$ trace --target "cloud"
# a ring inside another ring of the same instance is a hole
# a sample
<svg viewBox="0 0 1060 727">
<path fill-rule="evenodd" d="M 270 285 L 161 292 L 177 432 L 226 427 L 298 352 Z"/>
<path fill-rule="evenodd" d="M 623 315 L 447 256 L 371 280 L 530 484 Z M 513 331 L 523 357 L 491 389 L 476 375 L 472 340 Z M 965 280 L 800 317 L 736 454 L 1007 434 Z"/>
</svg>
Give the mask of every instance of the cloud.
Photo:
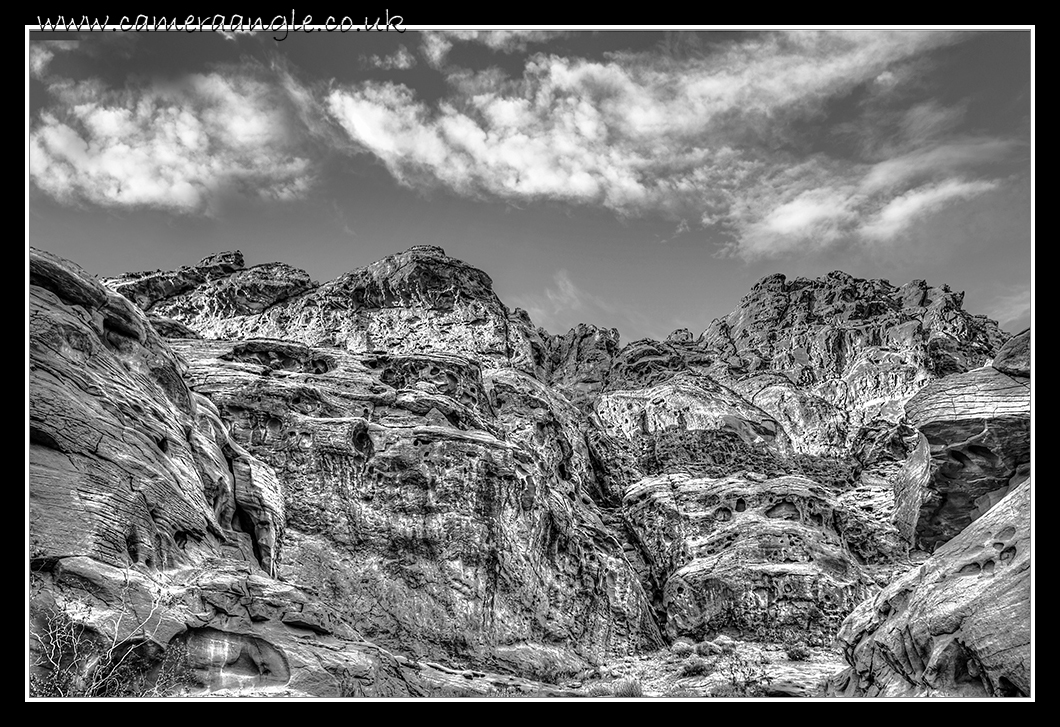
<svg viewBox="0 0 1060 727">
<path fill-rule="evenodd" d="M 606 207 L 623 216 L 658 214 L 716 227 L 729 237 L 723 253 L 751 259 L 823 250 L 843 244 L 864 244 L 903 234 L 910 220 L 990 189 L 994 183 L 981 169 L 1008 157 L 1019 145 L 1011 139 L 955 135 L 964 115 L 964 107 L 927 100 L 882 117 L 889 144 L 876 144 L 872 155 L 856 158 L 799 152 L 799 128 L 821 120 L 825 104 L 863 84 L 895 95 L 893 85 L 909 81 L 913 60 L 928 51 L 963 39 L 960 34 L 921 32 L 796 32 L 754 36 L 694 54 L 615 53 L 600 61 L 538 53 L 527 58 L 521 77 L 512 79 L 497 71 L 477 74 L 449 69 L 450 95 L 431 105 L 405 85 L 372 82 L 334 86 L 325 97 L 327 111 L 358 147 L 380 159 L 399 182 L 410 187 L 445 187 L 461 195 L 513 202 L 547 200 Z M 483 42 L 499 48 L 518 48 L 529 40 L 516 35 L 425 34 L 424 54 L 439 67 L 454 42 Z M 861 118 L 859 123 L 873 130 L 874 116 Z"/>
<path fill-rule="evenodd" d="M 74 51 L 80 46 L 79 41 L 34 41 L 30 44 L 29 53 L 29 68 L 31 77 L 41 80 L 45 78 L 48 66 L 57 52 Z"/>
<path fill-rule="evenodd" d="M 502 53 L 522 52 L 557 35 L 539 31 L 442 31 L 422 34 L 421 56 L 446 76 L 443 96 L 423 96 L 406 84 L 368 80 L 351 84 L 325 78 L 308 85 L 278 56 L 268 68 L 246 64 L 190 76 L 174 84 L 134 79 L 118 90 L 94 81 L 47 80 L 52 100 L 31 128 L 31 179 L 38 188 L 65 202 L 213 213 L 224 196 L 235 193 L 268 199 L 305 197 L 325 154 L 367 153 L 379 160 L 399 183 L 411 188 L 443 188 L 466 197 L 520 204 L 548 201 L 606 208 L 621 217 L 660 216 L 679 225 L 674 235 L 709 228 L 721 254 L 751 260 L 825 252 L 854 245 L 886 250 L 880 243 L 908 239 L 911 226 L 949 206 L 998 189 L 1002 167 L 1028 152 L 1027 142 L 968 128 L 966 104 L 927 97 L 922 76 L 930 71 L 930 51 L 964 40 L 969 34 L 942 32 L 831 32 L 749 33 L 725 43 L 681 42 L 675 48 L 615 53 L 592 59 L 537 52 L 522 58 L 522 73 L 456 68 L 446 61 L 453 44 L 477 44 Z M 411 68 L 417 58 L 403 45 L 393 54 L 362 59 L 380 69 Z M 36 43 L 35 72 L 44 74 L 55 51 Z M 836 103 L 851 107 L 845 116 L 832 113 Z"/>
<path fill-rule="evenodd" d="M 565 331 L 579 322 L 584 320 L 619 319 L 630 323 L 632 328 L 645 331 L 651 327 L 647 317 L 635 310 L 609 301 L 586 291 L 576 285 L 567 269 L 560 269 L 553 276 L 553 284 L 541 293 L 510 297 L 515 306 L 526 310 L 535 324 L 551 331 Z"/>
<path fill-rule="evenodd" d="M 999 323 L 1003 328 L 1007 328 L 1007 324 L 1026 322 L 1028 326 L 1031 306 L 1031 292 L 1028 287 L 1021 285 L 1014 290 L 996 297 L 988 309 L 988 315 Z"/>
<path fill-rule="evenodd" d="M 39 189 L 64 202 L 89 202 L 106 207 L 147 207 L 182 213 L 214 213 L 224 196 L 236 193 L 268 200 L 286 200 L 304 197 L 314 181 L 311 161 L 298 153 L 298 135 L 293 128 L 298 116 L 281 86 L 247 69 L 230 69 L 211 73 L 190 75 L 178 82 L 147 81 L 113 90 L 96 81 L 54 81 L 48 86 L 55 103 L 42 112 L 30 135 L 30 178 Z"/>
<path fill-rule="evenodd" d="M 969 199 L 994 189 L 998 186 L 994 181 L 965 181 L 957 179 L 951 179 L 939 183 L 913 189 L 890 200 L 878 213 L 859 228 L 860 234 L 872 240 L 885 240 L 892 239 L 903 233 L 915 220 L 955 201 Z"/>
<path fill-rule="evenodd" d="M 391 54 L 386 56 L 374 55 L 367 59 L 367 64 L 373 67 L 385 70 L 407 70 L 413 68 L 416 64 L 416 58 L 403 44 L 398 50 Z"/>
<path fill-rule="evenodd" d="M 936 145 L 926 145 L 873 165 L 861 182 L 862 189 L 867 192 L 882 191 L 907 184 L 911 181 L 944 173 L 954 173 L 961 170 L 1003 161 L 1021 149 L 1022 145 L 1014 140 L 982 137 L 950 140 Z"/>
<path fill-rule="evenodd" d="M 472 43 L 483 45 L 495 51 L 505 53 L 524 52 L 531 43 L 545 43 L 556 38 L 569 35 L 564 31 L 514 30 L 460 30 L 458 31 L 430 31 L 423 33 L 422 44 L 423 51 L 431 66 L 439 68 L 445 65 L 448 54 L 455 42 Z"/>
</svg>

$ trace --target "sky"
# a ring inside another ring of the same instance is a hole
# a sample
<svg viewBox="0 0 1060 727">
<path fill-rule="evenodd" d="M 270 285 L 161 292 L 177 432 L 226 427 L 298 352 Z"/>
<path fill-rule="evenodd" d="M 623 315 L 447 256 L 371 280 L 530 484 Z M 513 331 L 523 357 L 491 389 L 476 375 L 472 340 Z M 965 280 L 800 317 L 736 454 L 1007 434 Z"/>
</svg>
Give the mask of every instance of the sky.
<svg viewBox="0 0 1060 727">
<path fill-rule="evenodd" d="M 288 261 L 322 282 L 414 245 L 431 244 L 488 273 L 500 298 L 555 334 L 582 322 L 620 329 L 623 343 L 687 327 L 697 334 L 734 308 L 753 283 L 771 273 L 814 277 L 838 270 L 899 285 L 916 278 L 966 292 L 965 307 L 1015 333 L 1030 325 L 1032 269 L 1032 60 L 1030 31 L 407 31 L 403 33 L 290 33 L 281 42 L 271 33 L 32 33 L 28 53 L 28 241 L 100 275 L 188 266 L 214 251 L 241 249 L 248 264 Z"/>
</svg>

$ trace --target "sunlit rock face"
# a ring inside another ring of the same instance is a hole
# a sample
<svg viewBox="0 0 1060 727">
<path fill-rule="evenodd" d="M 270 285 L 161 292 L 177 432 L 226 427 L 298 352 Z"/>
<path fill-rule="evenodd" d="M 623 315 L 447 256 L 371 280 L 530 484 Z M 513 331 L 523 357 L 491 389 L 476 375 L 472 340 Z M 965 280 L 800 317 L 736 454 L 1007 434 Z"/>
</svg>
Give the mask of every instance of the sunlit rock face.
<svg viewBox="0 0 1060 727">
<path fill-rule="evenodd" d="M 611 654 L 657 643 L 659 638 L 642 585 L 604 524 L 591 494 L 592 474 L 579 410 L 531 376 L 511 368 L 483 370 L 478 363 L 460 356 L 436 354 L 356 354 L 264 340 L 225 342 L 186 340 L 172 343 L 189 364 L 192 385 L 217 403 L 235 440 L 273 467 L 284 487 L 288 529 L 283 577 L 318 592 L 349 622 L 374 641 L 438 658 L 471 655 L 484 664 L 525 643 L 558 643 L 557 658 L 598 661 Z"/>
<path fill-rule="evenodd" d="M 723 631 L 776 639 L 785 630 L 794 630 L 813 642 L 827 643 L 846 614 L 868 594 L 867 580 L 835 526 L 838 507 L 834 493 L 804 478 L 792 476 L 768 479 L 756 474 L 716 479 L 694 478 L 684 474 L 645 478 L 625 493 L 625 513 L 646 553 L 657 581 L 663 584 L 667 634 L 672 638 L 685 636 L 699 639 Z"/>
<path fill-rule="evenodd" d="M 554 336 L 496 298 L 489 276 L 431 246 L 418 246 L 321 284 L 285 262 L 247 267 L 239 253 L 222 253 L 180 270 L 129 274 L 100 283 L 67 262 L 33 250 L 30 273 L 30 534 L 37 620 L 58 608 L 105 639 L 125 608 L 152 614 L 149 626 L 121 634 L 147 662 L 182 653 L 193 689 L 232 694 L 406 696 L 424 694 L 428 674 L 499 672 L 516 681 L 574 674 L 680 639 L 698 640 L 723 634 L 770 643 L 794 637 L 823 646 L 842 633 L 853 672 L 834 692 L 897 695 L 900 678 L 916 694 L 1025 694 L 1025 677 L 999 653 L 1022 648 L 1023 581 L 996 591 L 985 588 L 1027 551 L 1018 543 L 1029 472 L 1029 332 L 1008 342 L 992 321 L 962 311 L 962 295 L 917 281 L 902 287 L 836 273 L 814 280 L 768 277 L 699 337 L 682 328 L 661 341 L 620 342 L 618 331 L 585 324 Z M 950 595 L 950 566 L 930 566 L 997 512 L 1009 519 L 969 546 L 979 569 L 960 561 L 959 578 L 978 577 L 956 642 L 934 591 Z M 930 626 L 907 651 L 910 668 L 879 661 L 898 651 L 878 610 L 864 610 L 899 582 Z M 914 583 L 906 573 L 919 549 L 936 552 Z M 913 655 L 939 651 L 936 668 L 921 670 Z M 1017 627 L 1008 644 L 994 633 L 1010 615 Z"/>
<path fill-rule="evenodd" d="M 284 549 L 288 519 L 282 481 L 271 467 L 238 443 L 212 400 L 188 387 L 185 361 L 156 332 L 142 312 L 123 297 L 107 290 L 70 262 L 30 250 L 30 507 L 31 629 L 38 637 L 57 634 L 56 624 L 68 623 L 80 640 L 60 642 L 74 684 L 93 684 L 90 668 L 101 649 L 118 648 L 139 677 L 150 678 L 165 664 L 178 667 L 182 686 L 189 689 L 280 690 L 290 694 L 406 696 L 423 692 L 414 679 L 406 680 L 392 656 L 369 644 L 336 617 L 329 605 L 275 578 L 289 558 Z M 56 641 L 32 639 L 30 672 L 40 677 L 51 665 L 41 650 L 56 647 Z M 112 696 L 150 696 L 148 681 L 105 685 Z M 176 652 L 188 654 L 171 665 L 165 655 Z"/>
<path fill-rule="evenodd" d="M 1031 624 L 1030 516 L 1031 481 L 1024 481 L 980 518 L 938 549 L 929 560 L 903 575 L 874 597 L 862 602 L 844 622 L 839 637 L 850 667 L 832 680 L 831 690 L 842 695 L 879 697 L 920 696 L 1004 697 L 1030 696 Z"/>
<path fill-rule="evenodd" d="M 805 404 L 827 423 L 820 446 L 837 445 L 844 414 L 846 435 L 851 438 L 860 426 L 880 417 L 895 421 L 902 417 L 904 403 L 931 379 L 984 365 L 1006 339 L 995 322 L 963 311 L 963 295 L 943 286 L 937 289 L 917 280 L 897 288 L 882 280 L 862 280 L 837 271 L 821 278 L 789 280 L 780 274 L 759 281 L 731 314 L 714 322 L 702 335 L 702 346 L 716 353 L 723 365 L 722 382 L 729 376 L 738 380 L 764 371 L 781 374 L 819 404 Z M 824 404 L 842 412 L 838 419 Z M 755 399 L 758 406 L 770 407 Z"/>
<path fill-rule="evenodd" d="M 318 285 L 305 272 L 279 262 L 245 268 L 241 254 L 231 253 L 206 258 L 195 266 L 172 272 L 132 274 L 106 281 L 116 291 L 128 295 L 151 314 L 177 321 L 206 338 L 276 338 L 361 352 L 381 351 L 391 353 L 434 352 L 463 355 L 502 365 L 514 365 L 533 371 L 534 354 L 526 332 L 509 331 L 509 312 L 493 291 L 491 279 L 483 272 L 447 256 L 441 248 L 421 245 Z"/>
<path fill-rule="evenodd" d="M 238 553 L 272 572 L 280 553 L 285 522 L 282 499 L 272 470 L 229 439 L 211 402 L 190 390 L 184 379 L 184 365 L 138 309 L 122 297 L 108 291 L 71 264 L 42 252 L 31 251 L 30 448 L 31 556 L 43 560 L 82 554 L 116 566 L 140 566 L 161 571 L 224 552 Z"/>
</svg>

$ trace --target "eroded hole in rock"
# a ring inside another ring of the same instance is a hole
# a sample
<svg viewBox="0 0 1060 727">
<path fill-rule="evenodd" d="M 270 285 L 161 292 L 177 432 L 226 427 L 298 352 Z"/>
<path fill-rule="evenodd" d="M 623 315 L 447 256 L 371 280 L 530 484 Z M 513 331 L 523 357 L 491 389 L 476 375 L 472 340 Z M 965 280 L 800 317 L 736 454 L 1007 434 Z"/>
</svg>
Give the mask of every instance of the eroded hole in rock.
<svg viewBox="0 0 1060 727">
<path fill-rule="evenodd" d="M 352 428 L 351 437 L 351 443 L 355 450 L 365 457 L 366 459 L 371 458 L 374 452 L 374 445 L 368 430 L 368 426 L 363 422 L 356 422 Z"/>
<path fill-rule="evenodd" d="M 405 387 L 405 377 L 400 374 L 396 369 L 388 367 L 380 374 L 380 381 L 386 385 L 396 389 L 400 389 Z"/>
<path fill-rule="evenodd" d="M 771 518 L 776 518 L 792 520 L 799 520 L 799 513 L 797 507 L 791 501 L 784 501 L 769 508 L 765 513 L 766 517 Z"/>
<path fill-rule="evenodd" d="M 958 575 L 966 576 L 969 575 L 976 575 L 980 573 L 981 567 L 979 563 L 968 563 L 961 568 L 958 572 Z"/>
<path fill-rule="evenodd" d="M 290 667 L 286 656 L 268 641 L 252 635 L 230 633 L 211 628 L 193 628 L 183 636 L 187 649 L 189 666 L 199 682 L 211 690 L 226 689 L 246 689 L 287 684 L 290 678 Z"/>
<path fill-rule="evenodd" d="M 1007 678 L 1001 675 L 998 679 L 997 690 L 998 696 L 1005 697 L 1024 697 L 1028 696 Z"/>
<path fill-rule="evenodd" d="M 139 563 L 140 549 L 138 533 L 136 527 L 132 526 L 127 533 L 125 537 L 125 544 L 127 553 L 132 563 L 135 564 Z"/>
<path fill-rule="evenodd" d="M 999 557 L 1002 563 L 1006 564 L 1010 562 L 1015 558 L 1017 550 L 1014 546 L 1010 546 L 1001 552 Z"/>
<path fill-rule="evenodd" d="M 49 433 L 31 425 L 30 428 L 30 441 L 31 445 L 35 445 L 51 449 L 62 451 L 54 437 Z"/>
<path fill-rule="evenodd" d="M 997 456 L 989 449 L 980 445 L 970 444 L 965 447 L 968 453 L 972 455 L 985 460 L 992 465 L 996 465 L 998 461 Z"/>
<path fill-rule="evenodd" d="M 747 508 L 746 502 L 744 498 L 738 498 L 735 504 L 735 508 L 736 512 L 744 512 Z"/>
<path fill-rule="evenodd" d="M 717 509 L 714 513 L 714 518 L 719 521 L 726 521 L 731 520 L 732 516 L 732 512 L 730 509 L 723 507 Z"/>
<path fill-rule="evenodd" d="M 169 442 L 167 437 L 163 436 L 156 440 L 156 444 L 160 451 L 164 454 L 168 453 L 169 446 Z"/>
<path fill-rule="evenodd" d="M 275 417 L 269 417 L 266 423 L 267 430 L 273 435 L 278 435 L 283 428 L 283 424 L 281 420 Z"/>
<path fill-rule="evenodd" d="M 237 502 L 235 506 L 235 510 L 233 520 L 233 525 L 240 531 L 250 535 L 250 541 L 252 546 L 255 559 L 261 566 L 264 562 L 262 552 L 258 537 L 255 536 L 257 532 L 253 518 Z"/>
</svg>

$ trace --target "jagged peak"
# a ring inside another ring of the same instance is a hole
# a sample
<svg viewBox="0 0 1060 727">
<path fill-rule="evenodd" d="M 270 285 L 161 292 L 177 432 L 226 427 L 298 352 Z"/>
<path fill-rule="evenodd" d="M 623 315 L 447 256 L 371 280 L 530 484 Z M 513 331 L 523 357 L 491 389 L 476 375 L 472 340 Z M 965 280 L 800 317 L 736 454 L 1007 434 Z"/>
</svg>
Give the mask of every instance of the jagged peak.
<svg viewBox="0 0 1060 727">
<path fill-rule="evenodd" d="M 238 249 L 234 251 L 225 251 L 212 254 L 207 256 L 200 260 L 196 267 L 226 266 L 235 269 L 242 269 L 245 265 L 244 256 Z"/>
</svg>

